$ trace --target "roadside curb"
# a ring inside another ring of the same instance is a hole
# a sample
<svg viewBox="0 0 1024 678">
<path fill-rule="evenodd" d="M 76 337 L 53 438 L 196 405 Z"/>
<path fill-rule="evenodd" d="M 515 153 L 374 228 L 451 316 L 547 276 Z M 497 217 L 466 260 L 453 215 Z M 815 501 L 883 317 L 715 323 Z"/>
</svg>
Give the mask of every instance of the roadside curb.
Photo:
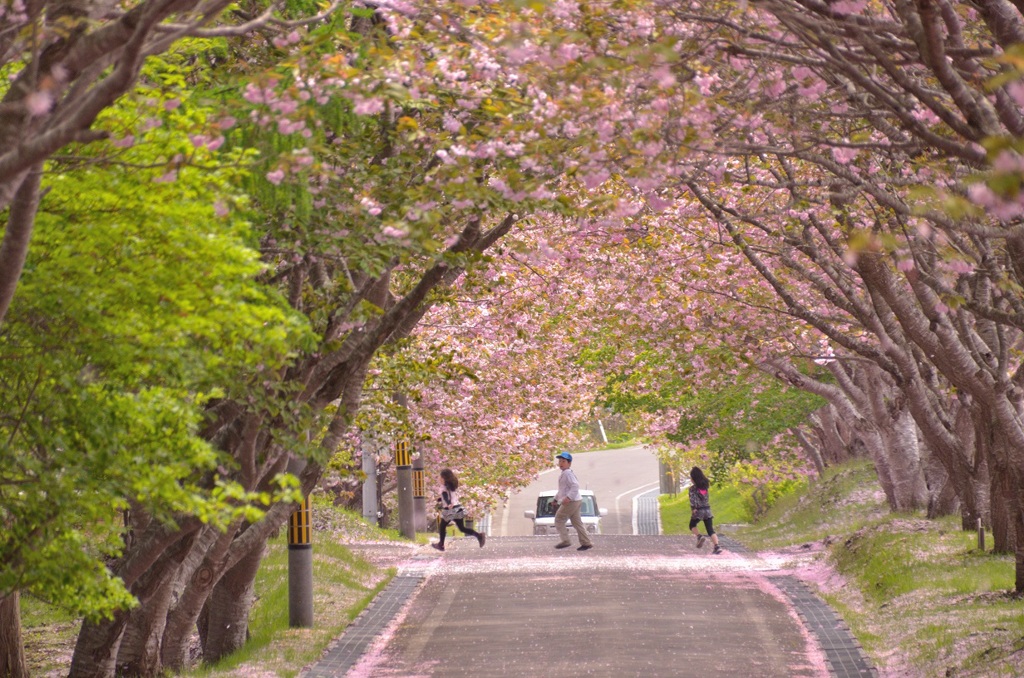
<svg viewBox="0 0 1024 678">
<path fill-rule="evenodd" d="M 829 665 L 830 675 L 839 678 L 875 677 L 879 674 L 864 654 L 862 648 L 848 627 L 828 604 L 811 591 L 807 585 L 792 575 L 778 575 L 766 574 L 767 578 L 789 599 L 801 620 L 820 646 Z M 719 539 L 723 546 L 729 550 L 737 553 L 757 555 L 736 540 L 720 534 Z"/>
<path fill-rule="evenodd" d="M 769 575 L 769 579 L 790 599 L 805 625 L 814 636 L 821 647 L 830 666 L 830 675 L 840 678 L 847 678 L 878 675 L 876 670 L 870 665 L 863 653 L 861 647 L 845 624 L 827 604 L 819 598 L 800 580 L 790 575 L 776 576 Z"/>
<path fill-rule="evenodd" d="M 335 640 L 328 647 L 324 655 L 309 667 L 298 673 L 299 678 L 341 678 L 356 664 L 401 610 L 426 577 L 428 566 L 435 559 L 425 556 L 414 556 L 412 560 L 417 563 L 411 567 L 404 567 Z M 415 561 L 423 561 L 422 565 Z"/>
</svg>

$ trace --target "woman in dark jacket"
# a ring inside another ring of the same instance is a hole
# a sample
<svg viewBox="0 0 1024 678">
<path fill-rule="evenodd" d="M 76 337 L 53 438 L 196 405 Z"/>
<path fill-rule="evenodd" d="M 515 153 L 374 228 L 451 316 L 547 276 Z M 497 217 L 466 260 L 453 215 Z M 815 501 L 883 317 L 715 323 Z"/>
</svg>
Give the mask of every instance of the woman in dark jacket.
<svg viewBox="0 0 1024 678">
<path fill-rule="evenodd" d="M 697 539 L 697 548 L 702 548 L 707 538 L 699 533 L 697 526 L 699 522 L 703 521 L 708 535 L 714 544 L 713 554 L 720 554 L 722 551 L 719 545 L 718 537 L 713 528 L 713 517 L 710 506 L 709 493 L 710 482 L 703 472 L 699 467 L 694 466 L 690 472 L 691 484 L 689 488 L 689 498 L 691 509 L 690 529 Z"/>
</svg>

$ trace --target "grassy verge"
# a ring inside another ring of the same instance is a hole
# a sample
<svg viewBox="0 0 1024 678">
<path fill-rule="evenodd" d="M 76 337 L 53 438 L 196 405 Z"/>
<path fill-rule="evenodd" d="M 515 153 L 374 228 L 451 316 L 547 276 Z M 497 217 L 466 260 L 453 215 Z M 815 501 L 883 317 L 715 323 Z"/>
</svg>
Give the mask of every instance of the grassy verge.
<svg viewBox="0 0 1024 678">
<path fill-rule="evenodd" d="M 317 543 L 314 549 L 313 571 L 314 593 L 314 623 L 312 628 L 289 628 L 288 559 L 286 539 L 283 535 L 269 543 L 269 552 L 262 564 L 256 580 L 256 590 L 260 592 L 250 617 L 250 637 L 243 648 L 214 665 L 201 667 L 182 675 L 201 677 L 228 676 L 246 674 L 246 667 L 258 666 L 261 670 L 283 678 L 295 676 L 302 667 L 320 656 L 329 643 L 343 630 L 387 583 L 394 574 L 394 568 L 378 574 L 370 563 L 355 557 L 349 549 L 339 544 Z"/>
<path fill-rule="evenodd" d="M 644 444 L 645 439 L 637 437 L 630 433 L 620 433 L 608 437 L 607 442 L 595 439 L 591 436 L 584 436 L 583 440 L 578 446 L 570 448 L 571 454 L 576 454 L 594 451 L 614 449 L 621 449 Z"/>
<path fill-rule="evenodd" d="M 760 550 L 784 547 L 809 542 L 830 541 L 838 535 L 851 534 L 864 526 L 885 518 L 889 513 L 885 499 L 879 487 L 873 467 L 870 463 L 857 462 L 828 472 L 825 477 L 810 484 L 797 487 L 794 492 L 783 497 L 769 510 L 766 516 L 755 524 L 744 526 L 737 535 L 748 547 Z"/>
<path fill-rule="evenodd" d="M 836 568 L 856 584 L 862 603 L 838 592 L 826 597 L 842 612 L 871 656 L 886 657 L 895 643 L 912 668 L 919 668 L 924 674 L 966 676 L 1022 675 L 1024 668 L 1024 622 L 1020 600 L 1011 594 L 1014 583 L 1014 557 L 977 551 L 977 535 L 960 531 L 957 517 L 931 521 L 913 516 L 889 516 L 857 531 L 832 547 L 830 556 Z"/>
<path fill-rule="evenodd" d="M 960 531 L 958 516 L 928 521 L 922 514 L 890 514 L 870 464 L 858 463 L 831 470 L 827 476 L 784 497 L 757 524 L 728 526 L 727 534 L 758 550 L 782 549 L 811 543 L 826 546 L 819 557 L 842 582 L 819 587 L 819 594 L 839 612 L 883 676 L 1024 676 L 1024 616 L 1021 601 L 1013 595 L 1014 557 L 978 551 L 976 533 Z M 740 522 L 729 515 L 729 489 L 713 490 L 712 500 L 717 523 Z M 663 525 L 673 508 L 672 501 L 662 497 Z M 688 522 L 688 506 L 684 498 L 685 518 Z"/>
<path fill-rule="evenodd" d="M 22 595 L 20 601 L 23 641 L 30 676 L 66 676 L 79 630 L 82 621 L 30 596 Z"/>
<path fill-rule="evenodd" d="M 213 665 L 199 666 L 181 674 L 198 678 L 238 678 L 245 676 L 293 678 L 304 666 L 321 656 L 327 647 L 391 579 L 396 571 L 393 565 L 409 556 L 409 543 L 392 530 L 384 531 L 363 523 L 358 515 L 314 503 L 313 568 L 314 626 L 307 629 L 289 629 L 288 570 L 288 552 L 285 531 L 270 541 L 255 582 L 256 599 L 249 618 L 249 639 L 243 648 Z M 57 610 L 33 599 L 23 598 L 22 616 L 29 675 L 47 678 L 67 675 L 80 621 L 63 615 Z M 428 535 L 417 535 L 417 542 L 425 541 Z"/>
</svg>

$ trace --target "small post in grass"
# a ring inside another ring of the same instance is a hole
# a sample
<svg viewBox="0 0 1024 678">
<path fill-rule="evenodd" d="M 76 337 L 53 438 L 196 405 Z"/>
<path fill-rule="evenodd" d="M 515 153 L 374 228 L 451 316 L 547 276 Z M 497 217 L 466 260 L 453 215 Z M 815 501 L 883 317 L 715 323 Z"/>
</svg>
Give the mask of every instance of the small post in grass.
<svg viewBox="0 0 1024 678">
<path fill-rule="evenodd" d="M 408 539 L 415 540 L 416 532 L 414 516 L 413 476 L 411 452 L 411 446 L 409 440 L 401 439 L 395 443 L 395 455 L 400 533 Z"/>
<path fill-rule="evenodd" d="M 659 493 L 675 496 L 680 491 L 679 483 L 677 475 L 671 467 L 663 461 L 659 459 Z"/>
<path fill-rule="evenodd" d="M 984 552 L 985 550 L 985 530 L 981 518 L 977 518 L 978 540 L 978 547 L 979 551 Z"/>
<path fill-rule="evenodd" d="M 419 453 L 412 458 L 413 488 L 413 500 L 414 522 L 415 530 L 418 532 L 427 531 L 427 511 L 426 507 L 427 503 L 426 498 L 427 494 L 423 454 Z"/>
<path fill-rule="evenodd" d="M 291 628 L 312 627 L 314 622 L 313 607 L 311 524 L 310 499 L 308 495 L 290 517 L 288 535 L 288 562 L 289 624 Z"/>
</svg>

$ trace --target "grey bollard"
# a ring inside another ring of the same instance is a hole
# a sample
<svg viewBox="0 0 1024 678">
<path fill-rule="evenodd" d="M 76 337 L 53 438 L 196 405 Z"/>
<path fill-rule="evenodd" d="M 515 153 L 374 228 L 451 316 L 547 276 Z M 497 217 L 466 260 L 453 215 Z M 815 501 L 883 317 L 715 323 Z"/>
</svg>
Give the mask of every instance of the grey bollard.
<svg viewBox="0 0 1024 678">
<path fill-rule="evenodd" d="M 307 496 L 298 510 L 293 512 L 289 521 L 288 546 L 289 627 L 313 627 L 313 589 L 310 498 Z"/>
</svg>

